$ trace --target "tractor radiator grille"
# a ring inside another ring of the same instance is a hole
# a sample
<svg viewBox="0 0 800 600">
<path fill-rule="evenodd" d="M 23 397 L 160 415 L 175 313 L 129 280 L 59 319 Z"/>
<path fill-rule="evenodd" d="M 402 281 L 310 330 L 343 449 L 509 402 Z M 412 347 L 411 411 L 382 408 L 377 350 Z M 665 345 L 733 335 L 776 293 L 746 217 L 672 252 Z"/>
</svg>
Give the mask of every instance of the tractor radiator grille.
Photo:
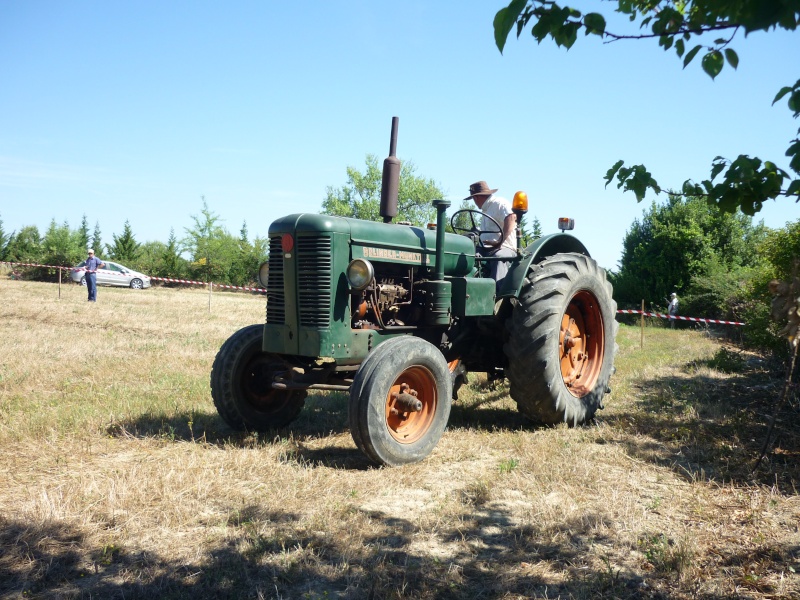
<svg viewBox="0 0 800 600">
<path fill-rule="evenodd" d="M 325 328 L 330 327 L 332 262 L 332 239 L 328 237 L 297 237 L 297 245 L 298 306 L 300 325 L 315 328 Z"/>
<path fill-rule="evenodd" d="M 285 324 L 285 308 L 283 254 L 281 243 L 281 236 L 274 236 L 270 238 L 269 251 L 269 266 L 267 286 L 267 323 L 278 324 Z"/>
</svg>

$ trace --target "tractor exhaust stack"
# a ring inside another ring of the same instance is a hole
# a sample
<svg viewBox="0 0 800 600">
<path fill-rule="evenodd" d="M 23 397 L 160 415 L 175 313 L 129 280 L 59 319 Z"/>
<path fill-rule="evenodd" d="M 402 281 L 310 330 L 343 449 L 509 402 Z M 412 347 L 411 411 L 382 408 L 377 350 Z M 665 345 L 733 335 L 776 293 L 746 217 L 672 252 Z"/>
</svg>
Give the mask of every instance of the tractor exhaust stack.
<svg viewBox="0 0 800 600">
<path fill-rule="evenodd" d="M 389 155 L 384 161 L 383 168 L 381 194 L 380 209 L 380 215 L 383 219 L 383 223 L 389 223 L 397 216 L 398 208 L 398 197 L 401 165 L 400 161 L 396 156 L 397 134 L 399 119 L 398 117 L 392 117 L 392 124 Z"/>
</svg>

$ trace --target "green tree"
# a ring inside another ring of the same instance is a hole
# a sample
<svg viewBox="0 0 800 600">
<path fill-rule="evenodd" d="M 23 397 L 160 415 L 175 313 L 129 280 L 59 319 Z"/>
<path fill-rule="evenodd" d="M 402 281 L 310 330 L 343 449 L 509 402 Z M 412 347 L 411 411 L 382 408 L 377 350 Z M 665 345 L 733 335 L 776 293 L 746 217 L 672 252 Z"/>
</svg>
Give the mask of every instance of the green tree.
<svg viewBox="0 0 800 600">
<path fill-rule="evenodd" d="M 135 239 L 132 229 L 128 220 L 125 220 L 123 231 L 121 235 L 112 234 L 113 243 L 107 247 L 109 258 L 127 265 L 128 266 L 136 264 L 139 257 L 140 249 L 140 244 Z"/>
<path fill-rule="evenodd" d="M 186 235 L 181 242 L 183 250 L 190 254 L 190 275 L 207 282 L 229 283 L 229 271 L 239 242 L 221 226 L 219 216 L 211 212 L 206 201 L 203 196 L 203 207 L 200 215 L 192 215 L 193 226 L 185 229 Z"/>
<path fill-rule="evenodd" d="M 534 215 L 532 216 L 532 220 L 529 227 L 528 220 L 529 215 L 524 215 L 521 220 L 519 225 L 522 233 L 522 242 L 523 246 L 528 246 L 534 241 L 542 236 L 542 230 L 540 220 Z"/>
<path fill-rule="evenodd" d="M 7 257 L 9 261 L 20 262 L 31 262 L 40 263 L 42 254 L 42 238 L 36 226 L 25 226 L 18 232 L 10 237 L 7 247 Z"/>
<path fill-rule="evenodd" d="M 673 49 L 686 67 L 702 51 L 701 67 L 710 77 L 715 78 L 727 64 L 736 69 L 740 60 L 731 45 L 739 31 L 746 35 L 756 31 L 769 31 L 779 28 L 796 31 L 800 17 L 800 6 L 796 0 L 618 0 L 607 3 L 616 6 L 616 11 L 627 16 L 632 29 L 622 33 L 607 31 L 605 16 L 595 12 L 584 14 L 568 5 L 563 7 L 550 0 L 513 0 L 497 13 L 494 20 L 495 42 L 501 53 L 512 29 L 516 28 L 518 38 L 527 28 L 539 44 L 548 36 L 559 46 L 569 48 L 577 41 L 579 33 L 598 36 L 607 41 L 655 39 L 664 50 Z M 743 155 L 731 160 L 718 156 L 712 162 L 710 178 L 699 183 L 686 179 L 681 190 L 682 195 L 701 197 L 729 212 L 739 209 L 751 216 L 759 211 L 766 200 L 784 196 L 800 199 L 800 131 L 798 137 L 791 141 L 786 153 L 793 176 L 771 161 Z M 643 200 L 648 189 L 659 195 L 661 187 L 644 165 L 627 166 L 620 160 L 606 172 L 606 186 L 616 178 L 618 188 L 634 192 L 638 201 Z M 792 85 L 783 87 L 774 98 L 773 104 L 788 97 L 788 107 L 796 117 L 800 115 L 800 79 Z M 691 41 L 707 32 L 721 36 L 710 45 Z"/>
<path fill-rule="evenodd" d="M 67 221 L 58 226 L 53 218 L 41 242 L 41 261 L 45 264 L 59 266 L 72 266 L 78 263 L 83 257 L 85 250 L 81 244 L 80 232 L 71 230 Z"/>
<path fill-rule="evenodd" d="M 790 280 L 793 275 L 795 261 L 800 259 L 800 219 L 786 224 L 783 228 L 768 231 L 762 243 L 759 248 L 759 252 L 770 267 L 767 277 L 780 279 L 786 281 Z"/>
<path fill-rule="evenodd" d="M 5 232 L 2 219 L 0 219 L 0 261 L 6 260 L 7 250 L 8 243 L 11 236 Z"/>
<path fill-rule="evenodd" d="M 368 153 L 365 160 L 365 169 L 362 173 L 354 167 L 347 167 L 347 183 L 340 188 L 328 187 L 321 211 L 325 214 L 377 221 L 382 220 L 380 216 L 380 200 L 382 177 L 382 169 L 376 156 Z M 398 214 L 395 221 L 407 221 L 417 225 L 424 225 L 429 222 L 435 222 L 436 212 L 432 205 L 432 200 L 444 198 L 444 194 L 433 180 L 416 175 L 416 168 L 411 161 L 404 161 L 401 165 L 398 193 Z"/>
<path fill-rule="evenodd" d="M 95 251 L 96 255 L 99 255 L 103 253 L 103 245 L 99 223 L 97 220 L 92 235 L 91 246 Z"/>
<path fill-rule="evenodd" d="M 751 346 L 763 349 L 769 349 L 779 356 L 787 357 L 789 349 L 785 337 L 779 335 L 780 325 L 770 317 L 770 304 L 773 297 L 769 287 L 769 282 L 774 279 L 790 282 L 794 274 L 795 262 L 800 255 L 800 220 L 787 223 L 783 228 L 767 231 L 763 239 L 759 244 L 757 251 L 762 260 L 750 279 L 743 288 L 741 305 L 737 316 L 744 322 L 743 333 L 744 342 Z"/>
<path fill-rule="evenodd" d="M 143 242 L 139 247 L 136 262 L 130 262 L 125 265 L 149 275 L 157 275 L 163 256 L 165 250 L 167 246 L 164 242 L 156 241 Z"/>
<path fill-rule="evenodd" d="M 252 243 L 248 240 L 247 224 L 244 222 L 240 231 L 240 236 L 238 240 L 238 246 L 230 269 L 229 276 L 231 284 L 241 286 L 250 286 L 256 281 L 257 273 L 260 264 L 266 260 L 268 252 L 268 245 L 265 240 L 257 237 Z"/>
<path fill-rule="evenodd" d="M 168 241 L 163 250 L 161 258 L 156 267 L 153 274 L 160 277 L 174 278 L 181 279 L 186 277 L 188 273 L 188 262 L 180 254 L 178 241 L 175 235 L 174 229 L 171 229 Z"/>
<path fill-rule="evenodd" d="M 80 227 L 78 231 L 79 241 L 81 248 L 83 249 L 82 252 L 86 252 L 90 246 L 89 245 L 90 238 L 88 220 L 87 216 L 84 212 L 82 219 Z"/>
<path fill-rule="evenodd" d="M 648 303 L 663 306 L 670 293 L 675 291 L 681 296 L 701 295 L 714 290 L 723 295 L 733 289 L 727 286 L 702 288 L 713 278 L 724 272 L 733 283 L 758 263 L 757 249 L 766 232 L 762 224 L 752 225 L 752 218 L 741 213 L 727 213 L 699 198 L 673 195 L 662 205 L 652 204 L 641 220 L 635 220 L 623 241 L 623 249 L 619 272 L 612 276 L 615 298 L 621 303 L 637 305 L 643 299 Z M 715 297 L 713 301 L 707 298 L 703 301 L 717 306 L 721 301 Z M 686 297 L 681 310 L 686 310 L 690 298 Z"/>
</svg>

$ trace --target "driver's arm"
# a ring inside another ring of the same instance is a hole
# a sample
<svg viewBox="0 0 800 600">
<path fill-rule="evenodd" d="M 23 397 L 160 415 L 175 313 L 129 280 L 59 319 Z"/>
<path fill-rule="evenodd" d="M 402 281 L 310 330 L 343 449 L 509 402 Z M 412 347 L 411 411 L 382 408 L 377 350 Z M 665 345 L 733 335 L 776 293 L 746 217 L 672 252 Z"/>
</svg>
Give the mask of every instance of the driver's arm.
<svg viewBox="0 0 800 600">
<path fill-rule="evenodd" d="M 516 225 L 516 216 L 513 212 L 504 218 L 503 229 L 503 240 L 510 238 L 514 240 Z M 501 243 L 502 246 L 502 240 Z"/>
</svg>

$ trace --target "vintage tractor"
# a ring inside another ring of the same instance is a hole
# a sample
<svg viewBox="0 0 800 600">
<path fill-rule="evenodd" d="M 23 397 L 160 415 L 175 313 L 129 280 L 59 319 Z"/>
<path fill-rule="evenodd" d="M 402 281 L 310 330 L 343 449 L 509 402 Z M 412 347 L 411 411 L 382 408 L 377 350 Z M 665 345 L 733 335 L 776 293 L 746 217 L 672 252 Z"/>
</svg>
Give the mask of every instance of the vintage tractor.
<svg viewBox="0 0 800 600">
<path fill-rule="evenodd" d="M 570 219 L 560 219 L 561 232 L 539 238 L 510 259 L 510 271 L 500 284 L 485 275 L 487 264 L 498 257 L 482 255 L 482 234 L 502 229 L 475 210 L 459 211 L 450 219 L 456 233 L 446 233 L 447 200 L 434 201 L 438 222 L 425 228 L 391 222 L 397 213 L 400 164 L 395 155 L 398 121 L 393 118 L 389 157 L 384 162 L 381 203 L 382 223 L 315 214 L 293 214 L 274 221 L 269 228 L 269 257 L 258 274 L 267 291 L 266 323 L 247 326 L 230 336 L 217 354 L 211 373 L 211 394 L 221 418 L 234 429 L 263 431 L 288 425 L 299 415 L 309 391 L 349 391 L 349 426 L 356 445 L 374 464 L 394 466 L 420 461 L 431 453 L 446 427 L 453 398 L 467 372 L 486 372 L 491 378 L 506 377 L 520 412 L 538 423 L 579 425 L 593 418 L 610 389 L 617 326 L 611 286 L 580 240 L 563 231 L 572 227 Z M 519 220 L 527 209 L 527 196 L 518 192 L 513 205 Z"/>
</svg>

